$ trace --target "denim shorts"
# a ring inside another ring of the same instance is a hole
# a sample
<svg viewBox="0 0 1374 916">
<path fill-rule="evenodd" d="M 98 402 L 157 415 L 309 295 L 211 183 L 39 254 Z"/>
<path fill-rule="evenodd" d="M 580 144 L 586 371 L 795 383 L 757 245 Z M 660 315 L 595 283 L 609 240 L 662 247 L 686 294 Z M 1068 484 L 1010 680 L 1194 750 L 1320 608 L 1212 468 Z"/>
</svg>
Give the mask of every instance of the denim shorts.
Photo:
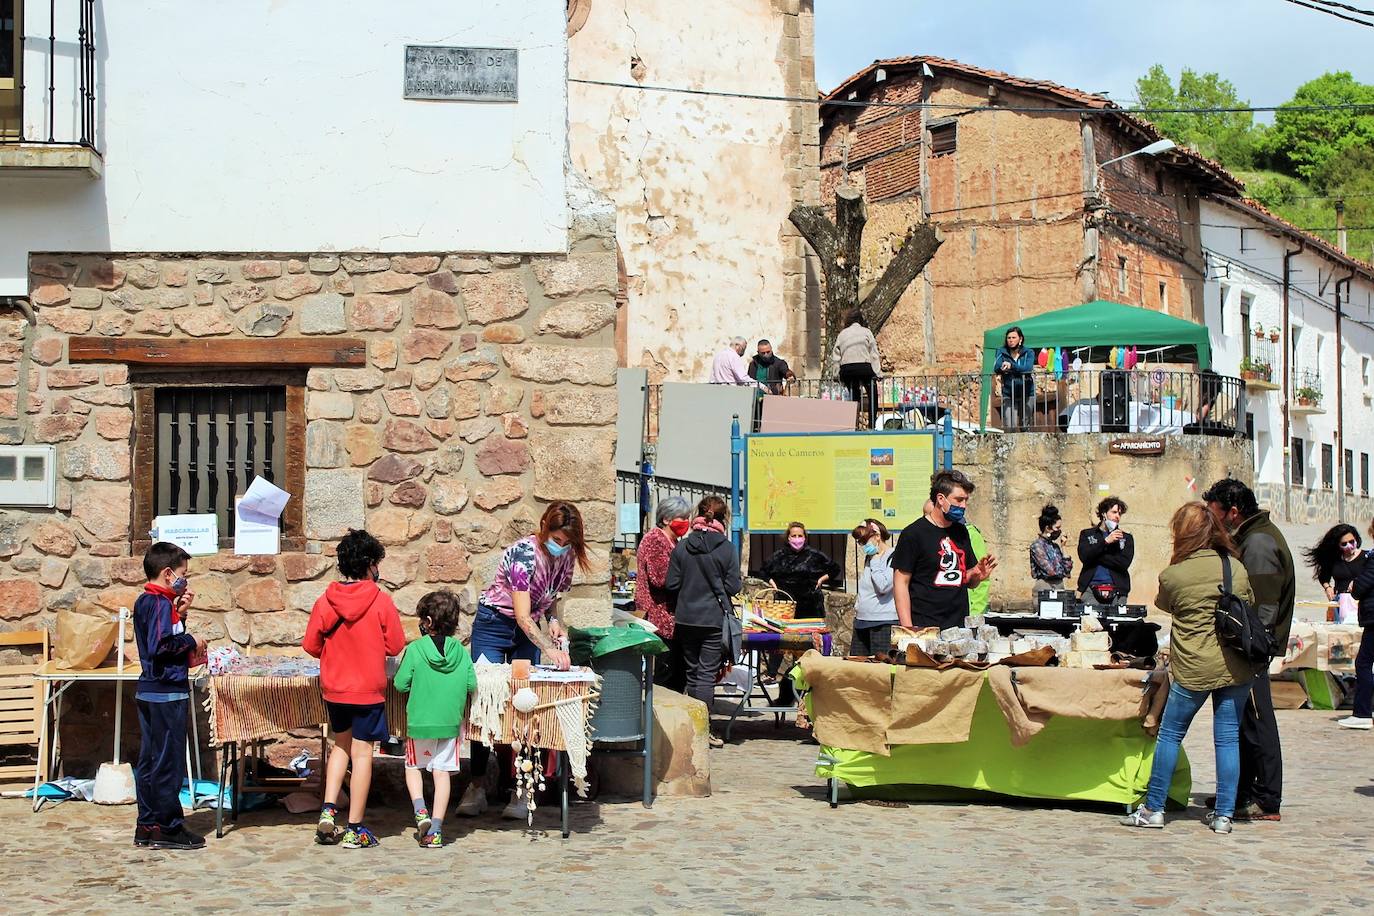
<svg viewBox="0 0 1374 916">
<path fill-rule="evenodd" d="M 384 741 L 390 737 L 384 703 L 361 705 L 333 703 L 325 701 L 331 730 L 337 734 L 352 731 L 352 737 L 362 741 Z"/>
</svg>

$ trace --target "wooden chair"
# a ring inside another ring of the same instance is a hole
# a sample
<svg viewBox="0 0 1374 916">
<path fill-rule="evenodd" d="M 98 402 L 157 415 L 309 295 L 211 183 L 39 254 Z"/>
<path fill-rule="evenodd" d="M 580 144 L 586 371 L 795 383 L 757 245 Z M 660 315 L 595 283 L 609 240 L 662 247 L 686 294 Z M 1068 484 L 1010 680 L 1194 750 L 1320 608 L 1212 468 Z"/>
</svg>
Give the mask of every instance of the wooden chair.
<svg viewBox="0 0 1374 916">
<path fill-rule="evenodd" d="M 0 665 L 0 746 L 32 746 L 37 764 L 0 766 L 0 791 L 24 791 L 32 788 L 36 766 L 40 781 L 48 779 L 47 762 L 40 753 L 40 741 L 44 711 L 44 684 L 34 676 L 49 658 L 49 633 L 45 629 L 0 633 L 0 647 L 16 649 L 37 649 L 41 654 L 31 663 Z"/>
</svg>

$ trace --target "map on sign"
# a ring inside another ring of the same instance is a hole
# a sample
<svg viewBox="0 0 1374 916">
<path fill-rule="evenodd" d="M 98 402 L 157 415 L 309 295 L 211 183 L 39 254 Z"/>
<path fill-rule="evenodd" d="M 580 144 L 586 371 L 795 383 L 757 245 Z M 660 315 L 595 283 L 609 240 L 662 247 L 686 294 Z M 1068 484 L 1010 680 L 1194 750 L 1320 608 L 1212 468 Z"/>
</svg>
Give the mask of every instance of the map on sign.
<svg viewBox="0 0 1374 916">
<path fill-rule="evenodd" d="M 876 433 L 764 434 L 747 437 L 745 449 L 746 526 L 754 532 L 782 531 L 794 520 L 817 532 L 846 532 L 866 518 L 878 518 L 891 528 L 900 527 L 918 516 L 927 497 L 936 457 L 935 434 L 926 430 Z"/>
</svg>

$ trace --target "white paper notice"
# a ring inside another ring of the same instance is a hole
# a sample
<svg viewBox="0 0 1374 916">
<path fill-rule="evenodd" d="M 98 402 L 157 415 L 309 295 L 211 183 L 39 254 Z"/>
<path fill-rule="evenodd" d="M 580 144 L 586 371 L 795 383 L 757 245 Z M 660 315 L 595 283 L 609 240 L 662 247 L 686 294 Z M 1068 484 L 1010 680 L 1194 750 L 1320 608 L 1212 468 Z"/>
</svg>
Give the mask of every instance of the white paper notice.
<svg viewBox="0 0 1374 916">
<path fill-rule="evenodd" d="M 246 498 L 236 502 L 235 555 L 274 555 L 280 553 L 280 526 L 277 518 L 261 514 L 246 508 Z"/>
<path fill-rule="evenodd" d="M 273 519 L 279 518 L 290 498 L 290 494 L 259 476 L 256 476 L 241 499 L 243 508 L 255 514 Z"/>
<path fill-rule="evenodd" d="M 620 503 L 619 508 L 619 534 L 638 534 L 640 530 L 640 508 L 638 503 Z"/>
<path fill-rule="evenodd" d="M 187 514 L 181 515 L 158 516 L 154 519 L 151 534 L 152 540 L 169 542 L 181 547 L 193 556 L 214 555 L 218 550 L 218 516 L 211 514 Z"/>
</svg>

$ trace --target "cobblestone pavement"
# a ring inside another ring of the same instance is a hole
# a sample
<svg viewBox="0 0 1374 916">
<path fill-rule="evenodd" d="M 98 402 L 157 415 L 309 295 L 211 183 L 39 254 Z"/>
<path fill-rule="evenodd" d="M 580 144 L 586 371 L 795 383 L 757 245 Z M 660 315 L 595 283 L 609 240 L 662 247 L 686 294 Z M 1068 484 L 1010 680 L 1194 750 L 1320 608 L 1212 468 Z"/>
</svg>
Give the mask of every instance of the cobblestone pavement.
<svg viewBox="0 0 1374 916">
<path fill-rule="evenodd" d="M 259 911 L 337 913 L 481 907 L 488 912 L 715 913 L 827 913 L 941 911 L 1085 913 L 1158 909 L 1202 913 L 1333 913 L 1363 910 L 1374 863 L 1368 837 L 1374 818 L 1374 734 L 1340 731 L 1331 712 L 1280 711 L 1289 781 L 1283 824 L 1238 825 L 1231 837 L 1216 837 L 1202 826 L 1200 806 L 1174 817 L 1163 832 L 1118 828 L 1113 808 L 951 803 L 892 809 L 853 803 L 832 812 L 810 767 L 816 753 L 793 728 L 753 723 L 737 729 L 738 742 L 715 754 L 715 794 L 709 799 L 660 799 L 649 812 L 629 801 L 576 806 L 573 837 L 564 842 L 555 831 L 533 834 L 494 816 L 458 823 L 451 847 L 422 851 L 407 835 L 408 812 L 395 807 L 369 818 L 385 843 L 381 849 L 356 851 L 311 846 L 312 819 L 276 811 L 245 814 L 238 828 L 199 853 L 151 853 L 131 847 L 133 811 L 70 803 L 31 816 L 22 800 L 0 801 L 0 869 L 6 912 L 126 912 L 148 907 L 177 912 Z M 1203 712 L 1188 739 L 1198 804 L 1213 786 L 1210 721 Z M 191 826 L 208 831 L 212 815 L 198 811 Z M 537 823 L 555 824 L 554 811 Z"/>
</svg>

